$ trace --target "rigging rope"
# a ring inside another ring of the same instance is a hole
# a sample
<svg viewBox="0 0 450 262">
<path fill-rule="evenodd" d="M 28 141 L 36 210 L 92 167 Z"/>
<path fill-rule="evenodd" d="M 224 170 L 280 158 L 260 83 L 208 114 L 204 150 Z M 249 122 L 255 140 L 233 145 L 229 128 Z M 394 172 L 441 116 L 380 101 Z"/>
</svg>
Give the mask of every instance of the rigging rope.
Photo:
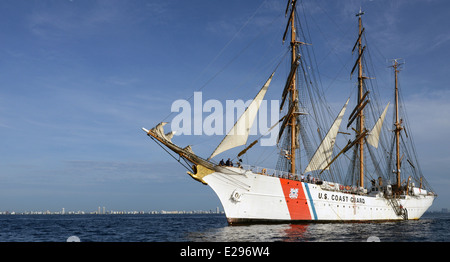
<svg viewBox="0 0 450 262">
<path fill-rule="evenodd" d="M 185 168 L 189 171 L 193 171 L 192 168 L 188 167 L 185 167 L 187 166 L 183 164 L 180 160 L 181 157 L 177 159 L 174 155 L 172 155 L 170 151 L 168 151 L 165 147 L 160 144 L 160 142 L 151 136 L 148 136 L 166 152 L 179 163 Z M 184 158 L 183 159 L 186 161 Z"/>
<path fill-rule="evenodd" d="M 208 85 L 219 75 L 227 68 L 249 48 L 256 40 L 259 37 L 265 32 L 267 28 L 264 28 L 261 32 L 254 37 L 247 46 L 246 46 L 239 52 L 226 64 L 217 72 L 204 83 L 197 91 L 198 92 L 204 89 Z M 267 0 L 264 0 L 261 4 L 256 10 L 253 14 L 236 33 L 232 38 L 222 49 L 214 59 L 208 64 L 193 83 L 195 83 L 200 77 L 220 56 L 229 46 L 233 42 L 237 36 L 249 23 L 263 6 Z M 174 112 L 170 112 L 162 121 L 167 120 Z M 271 26 L 280 16 L 275 17 L 269 26 Z M 194 94 L 193 94 L 186 100 L 189 101 L 193 98 Z"/>
</svg>

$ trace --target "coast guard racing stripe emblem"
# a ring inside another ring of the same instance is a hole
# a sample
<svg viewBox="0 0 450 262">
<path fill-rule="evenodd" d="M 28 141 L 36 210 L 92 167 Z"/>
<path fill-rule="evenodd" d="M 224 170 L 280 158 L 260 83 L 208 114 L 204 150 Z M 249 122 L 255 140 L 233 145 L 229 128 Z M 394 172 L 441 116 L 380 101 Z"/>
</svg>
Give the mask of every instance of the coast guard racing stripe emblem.
<svg viewBox="0 0 450 262">
<path fill-rule="evenodd" d="M 290 215 L 291 220 L 311 220 L 311 216 L 310 211 L 307 200 L 302 183 L 298 181 L 294 181 L 285 179 L 279 179 L 282 186 L 283 192 L 285 199 Z"/>
</svg>

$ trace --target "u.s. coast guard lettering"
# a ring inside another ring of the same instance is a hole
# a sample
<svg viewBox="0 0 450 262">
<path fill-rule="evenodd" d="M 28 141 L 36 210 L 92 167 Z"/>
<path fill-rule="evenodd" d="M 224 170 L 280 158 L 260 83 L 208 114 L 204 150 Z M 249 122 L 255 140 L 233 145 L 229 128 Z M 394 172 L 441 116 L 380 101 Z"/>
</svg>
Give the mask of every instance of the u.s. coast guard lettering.
<svg viewBox="0 0 450 262">
<path fill-rule="evenodd" d="M 324 193 L 318 193 L 318 198 L 320 199 L 337 201 L 338 202 L 343 202 L 358 203 L 365 204 L 365 199 L 361 197 L 352 196 L 336 194 Z"/>
</svg>

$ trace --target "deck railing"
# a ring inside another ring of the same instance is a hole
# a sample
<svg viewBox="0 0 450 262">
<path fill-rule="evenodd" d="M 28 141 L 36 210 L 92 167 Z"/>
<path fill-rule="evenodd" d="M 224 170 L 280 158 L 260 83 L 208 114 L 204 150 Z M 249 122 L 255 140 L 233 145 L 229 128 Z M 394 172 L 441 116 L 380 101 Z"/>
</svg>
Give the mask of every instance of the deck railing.
<svg viewBox="0 0 450 262">
<path fill-rule="evenodd" d="M 308 176 L 304 176 L 302 181 L 302 176 L 298 174 L 294 174 L 286 171 L 284 171 L 268 168 L 251 165 L 249 165 L 243 164 L 242 167 L 243 169 L 251 171 L 256 174 L 258 174 L 276 177 L 281 178 L 294 180 L 305 182 L 310 182 L 317 181 L 319 180 L 315 177 L 311 176 L 309 177 L 309 181 L 307 181 Z"/>
</svg>

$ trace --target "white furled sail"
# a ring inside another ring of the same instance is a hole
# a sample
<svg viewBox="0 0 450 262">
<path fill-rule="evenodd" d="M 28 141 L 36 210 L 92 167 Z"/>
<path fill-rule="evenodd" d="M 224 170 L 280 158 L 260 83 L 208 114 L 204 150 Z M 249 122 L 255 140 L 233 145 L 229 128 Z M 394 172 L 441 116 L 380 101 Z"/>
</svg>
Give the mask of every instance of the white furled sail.
<svg viewBox="0 0 450 262">
<path fill-rule="evenodd" d="M 165 122 L 162 122 L 157 125 L 157 126 L 153 128 L 154 131 L 158 136 L 163 137 L 165 138 L 164 129 L 163 127 L 169 123 Z"/>
<path fill-rule="evenodd" d="M 388 103 L 382 114 L 371 131 L 367 138 L 367 143 L 376 148 L 378 148 L 379 141 L 379 137 L 385 116 L 390 103 Z"/>
<path fill-rule="evenodd" d="M 263 99 L 271 82 L 274 72 L 270 77 L 253 100 L 249 106 L 225 137 L 208 159 L 208 160 L 219 154 L 232 148 L 246 144 L 251 127 L 255 119 L 260 106 Z"/>
<path fill-rule="evenodd" d="M 335 120 L 329 131 L 316 151 L 304 172 L 305 173 L 317 170 L 328 169 L 327 165 L 331 162 L 333 149 L 336 139 L 346 108 L 348 104 L 349 100 L 348 99 L 346 103 Z"/>
</svg>

